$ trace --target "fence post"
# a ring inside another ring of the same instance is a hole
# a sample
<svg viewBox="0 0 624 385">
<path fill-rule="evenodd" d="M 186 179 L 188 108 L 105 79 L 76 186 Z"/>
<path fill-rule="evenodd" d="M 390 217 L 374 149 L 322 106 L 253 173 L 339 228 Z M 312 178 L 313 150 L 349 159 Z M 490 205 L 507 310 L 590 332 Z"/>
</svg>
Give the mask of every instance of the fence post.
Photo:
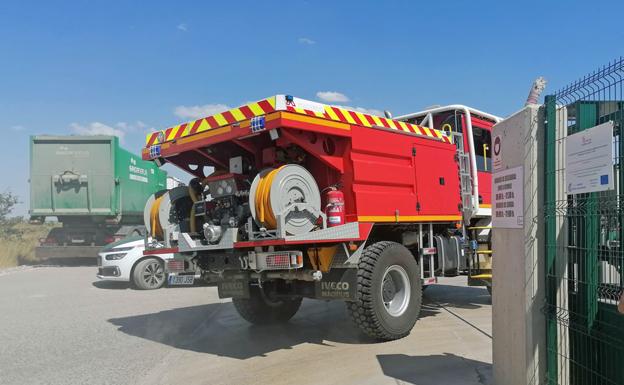
<svg viewBox="0 0 624 385">
<path fill-rule="evenodd" d="M 545 346 L 544 294 L 543 237 L 538 236 L 543 230 L 543 216 L 542 212 L 543 194 L 541 187 L 543 176 L 543 130 L 538 129 L 543 120 L 543 108 L 533 105 L 524 108 L 495 126 L 492 135 L 494 139 L 500 138 L 501 145 L 500 150 L 501 166 L 493 171 L 493 180 L 496 187 L 497 176 L 505 175 L 505 170 L 522 167 L 522 182 L 523 190 L 513 193 L 522 195 L 523 209 L 523 224 L 518 228 L 507 228 L 497 223 L 496 198 L 492 210 L 494 220 L 492 242 L 496 256 L 493 260 L 493 345 L 494 384 L 542 384 L 545 374 L 546 351 Z M 494 197 L 497 192 L 494 188 L 492 192 Z"/>
<path fill-rule="evenodd" d="M 557 337 L 556 302 L 558 286 L 555 262 L 557 249 L 556 230 L 556 131 L 557 124 L 556 119 L 556 97 L 548 94 L 545 98 L 544 151 L 544 173 L 543 178 L 544 200 L 545 254 L 547 287 L 546 288 L 546 314 L 547 360 L 546 367 L 548 384 L 558 384 L 557 347 Z"/>
</svg>

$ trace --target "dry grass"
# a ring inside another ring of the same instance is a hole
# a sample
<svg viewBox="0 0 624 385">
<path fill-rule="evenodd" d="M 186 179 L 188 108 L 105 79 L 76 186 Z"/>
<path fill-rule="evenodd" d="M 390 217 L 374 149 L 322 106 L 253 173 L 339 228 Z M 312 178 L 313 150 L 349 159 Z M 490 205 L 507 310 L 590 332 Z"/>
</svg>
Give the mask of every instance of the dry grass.
<svg viewBox="0 0 624 385">
<path fill-rule="evenodd" d="M 41 238 L 45 238 L 48 233 L 53 227 L 58 226 L 57 224 L 52 224 L 34 225 L 26 223 L 20 223 L 15 227 L 23 233 L 20 239 L 8 239 L 0 237 L 0 268 L 13 267 L 18 265 L 18 263 L 31 262 L 36 262 L 35 255 L 35 247 L 38 245 Z"/>
</svg>

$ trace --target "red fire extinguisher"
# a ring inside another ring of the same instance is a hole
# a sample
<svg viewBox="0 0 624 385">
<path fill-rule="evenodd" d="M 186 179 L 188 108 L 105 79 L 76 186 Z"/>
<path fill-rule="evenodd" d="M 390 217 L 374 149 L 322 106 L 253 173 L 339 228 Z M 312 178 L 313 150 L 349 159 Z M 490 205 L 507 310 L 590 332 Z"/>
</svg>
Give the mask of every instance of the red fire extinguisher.
<svg viewBox="0 0 624 385">
<path fill-rule="evenodd" d="M 327 223 L 328 227 L 332 227 L 342 225 L 345 223 L 345 205 L 344 196 L 343 192 L 339 190 L 336 186 L 330 186 L 326 194 L 326 198 L 327 204 L 325 208 L 325 213 L 327 217 Z"/>
</svg>

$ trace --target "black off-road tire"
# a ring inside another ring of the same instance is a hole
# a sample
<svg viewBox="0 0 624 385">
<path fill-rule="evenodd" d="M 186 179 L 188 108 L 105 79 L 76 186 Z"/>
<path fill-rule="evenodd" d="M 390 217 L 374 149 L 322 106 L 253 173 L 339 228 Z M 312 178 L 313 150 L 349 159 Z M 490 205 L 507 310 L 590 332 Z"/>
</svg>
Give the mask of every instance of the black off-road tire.
<svg viewBox="0 0 624 385">
<path fill-rule="evenodd" d="M 382 241 L 368 246 L 364 251 L 359 261 L 357 277 L 357 300 L 353 302 L 347 302 L 348 311 L 355 324 L 367 335 L 380 340 L 393 340 L 402 338 L 408 335 L 419 317 L 422 300 L 422 289 L 420 275 L 420 269 L 412 253 L 404 246 L 398 243 L 386 241 Z M 392 266 L 399 266 L 408 274 L 410 299 L 406 300 L 407 306 L 402 314 L 394 317 L 386 308 L 382 292 L 383 278 L 385 272 Z"/>
<path fill-rule="evenodd" d="M 235 308 L 242 318 L 251 323 L 260 325 L 265 324 L 286 322 L 294 316 L 300 307 L 302 302 L 302 298 L 282 298 L 278 300 L 272 300 L 266 297 L 260 288 L 256 286 L 250 286 L 250 298 L 233 298 L 232 301 Z"/>
</svg>

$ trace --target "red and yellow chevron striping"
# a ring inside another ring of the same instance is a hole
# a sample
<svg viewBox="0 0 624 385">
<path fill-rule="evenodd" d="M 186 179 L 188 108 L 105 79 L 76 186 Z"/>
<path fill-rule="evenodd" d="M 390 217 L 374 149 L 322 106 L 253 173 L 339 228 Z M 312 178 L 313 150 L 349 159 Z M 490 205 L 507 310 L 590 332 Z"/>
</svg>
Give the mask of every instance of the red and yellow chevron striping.
<svg viewBox="0 0 624 385">
<path fill-rule="evenodd" d="M 275 97 L 271 97 L 266 99 L 220 113 L 216 114 L 190 122 L 171 127 L 164 130 L 148 134 L 146 140 L 146 145 L 149 146 L 188 136 L 208 130 L 224 126 L 270 113 L 275 111 Z"/>
<path fill-rule="evenodd" d="M 374 128 L 381 128 L 397 130 L 438 139 L 450 143 L 450 138 L 444 132 L 437 130 L 387 118 L 366 114 L 337 107 L 324 105 L 325 112 L 317 112 L 309 110 L 287 107 L 288 111 L 324 118 L 351 124 Z"/>
<path fill-rule="evenodd" d="M 442 131 L 395 120 L 346 109 L 282 95 L 277 95 L 230 110 L 193 121 L 170 127 L 165 130 L 148 134 L 146 140 L 146 147 L 170 141 L 212 129 L 229 125 L 277 111 L 286 111 L 366 127 L 399 130 L 409 133 L 432 138 L 450 143 L 451 139 Z"/>
</svg>

